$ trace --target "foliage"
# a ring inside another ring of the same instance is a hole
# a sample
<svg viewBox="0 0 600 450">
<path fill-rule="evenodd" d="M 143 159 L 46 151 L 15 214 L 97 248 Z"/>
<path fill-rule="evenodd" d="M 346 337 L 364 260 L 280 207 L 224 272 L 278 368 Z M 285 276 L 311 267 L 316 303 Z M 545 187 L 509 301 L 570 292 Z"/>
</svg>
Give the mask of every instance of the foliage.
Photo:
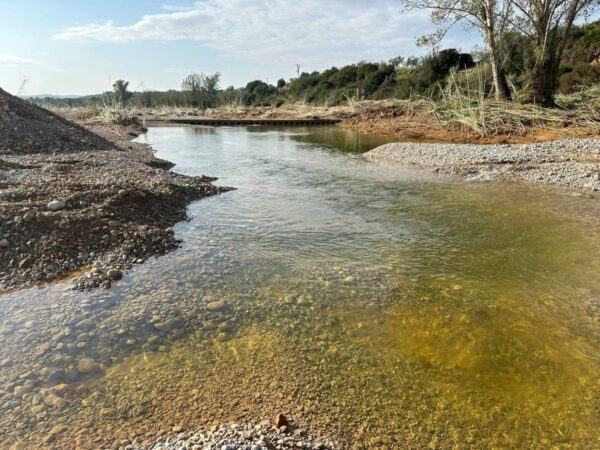
<svg viewBox="0 0 600 450">
<path fill-rule="evenodd" d="M 185 94 L 187 101 L 190 106 L 201 108 L 203 110 L 217 105 L 218 95 L 218 87 L 220 79 L 220 73 L 215 73 L 211 75 L 192 73 L 185 78 L 182 83 L 182 90 Z"/>
<path fill-rule="evenodd" d="M 113 85 L 113 102 L 118 105 L 126 105 L 132 96 L 133 94 L 128 90 L 129 82 L 122 80 L 117 80 Z"/>
<path fill-rule="evenodd" d="M 246 106 L 267 106 L 273 104 L 278 92 L 276 87 L 268 84 L 260 80 L 256 80 L 247 84 L 242 95 L 242 103 Z"/>
<path fill-rule="evenodd" d="M 237 89 L 233 86 L 230 86 L 221 91 L 220 90 L 218 103 L 221 105 L 232 106 L 236 106 L 242 104 L 242 95 L 243 93 L 241 89 Z"/>
<path fill-rule="evenodd" d="M 431 21 L 439 27 L 433 34 L 421 36 L 417 41 L 418 45 L 436 48 L 448 33 L 456 24 L 460 23 L 479 32 L 485 43 L 487 50 L 488 61 L 492 72 L 494 87 L 494 93 L 497 100 L 510 99 L 511 95 L 501 55 L 499 43 L 499 37 L 507 31 L 514 11 L 512 5 L 516 0 L 400 0 L 407 10 L 429 10 Z"/>
<path fill-rule="evenodd" d="M 559 92 L 566 94 L 578 91 L 583 87 L 600 83 L 600 21 L 574 28 L 571 39 L 568 42 L 560 68 L 559 85 Z"/>
<path fill-rule="evenodd" d="M 447 95 L 449 83 L 465 91 L 475 90 L 488 98 L 493 96 L 494 88 L 493 73 L 487 53 L 463 53 L 455 48 L 432 52 L 422 57 L 396 57 L 387 62 L 362 62 L 341 67 L 332 67 L 322 71 L 304 72 L 289 80 L 280 79 L 274 86 L 258 79 L 242 87 L 229 86 L 225 89 L 218 89 L 220 74 L 209 75 L 191 74 L 182 82 L 182 90 L 127 92 L 128 83 L 124 82 L 127 106 L 141 109 L 163 107 L 180 108 L 191 107 L 205 109 L 221 105 L 234 107 L 273 106 L 298 102 L 304 104 L 331 106 L 350 103 L 354 106 L 365 100 L 429 98 L 436 101 Z M 572 28 L 571 36 L 565 44 L 565 50 L 560 66 L 559 81 L 560 93 L 567 94 L 580 92 L 582 88 L 600 84 L 600 21 Z M 530 36 L 512 31 L 503 35 L 499 43 L 504 59 L 503 63 L 514 98 L 521 99 L 526 95 L 535 63 L 535 46 Z M 112 92 L 101 95 L 70 99 L 39 99 L 42 103 L 69 107 L 82 106 L 105 106 L 107 99 L 115 98 L 116 94 Z"/>
<path fill-rule="evenodd" d="M 534 56 L 534 63 L 528 78 L 527 94 L 525 100 L 532 103 L 537 103 L 547 106 L 554 106 L 556 93 L 559 86 L 560 69 L 567 46 L 573 35 L 573 27 L 576 20 L 582 17 L 589 17 L 600 5 L 600 0 L 510 0 L 515 14 L 511 14 L 511 25 L 521 34 L 530 38 Z"/>
</svg>

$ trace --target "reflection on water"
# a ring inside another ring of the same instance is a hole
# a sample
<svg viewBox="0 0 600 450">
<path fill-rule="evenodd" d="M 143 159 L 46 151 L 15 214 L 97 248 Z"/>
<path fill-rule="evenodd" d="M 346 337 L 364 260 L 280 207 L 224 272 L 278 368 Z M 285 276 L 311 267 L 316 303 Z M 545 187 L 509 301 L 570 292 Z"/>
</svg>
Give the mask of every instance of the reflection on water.
<svg viewBox="0 0 600 450">
<path fill-rule="evenodd" d="M 178 424 L 190 428 L 233 422 L 257 422 L 281 412 L 317 433 L 334 436 L 343 448 L 600 448 L 599 231 L 553 211 L 584 208 L 587 200 L 519 185 L 472 184 L 364 161 L 359 155 L 383 140 L 330 127 L 303 129 L 227 128 L 151 128 L 146 139 L 182 173 L 221 176 L 220 183 L 239 187 L 236 191 L 195 203 L 189 210 L 193 220 L 176 226 L 185 243 L 179 251 L 139 266 L 110 292 L 66 293 L 62 284 L 5 295 L 1 302 L 0 335 L 0 440 L 7 447 L 15 444 L 94 448 L 132 442 L 139 444 Z"/>
</svg>

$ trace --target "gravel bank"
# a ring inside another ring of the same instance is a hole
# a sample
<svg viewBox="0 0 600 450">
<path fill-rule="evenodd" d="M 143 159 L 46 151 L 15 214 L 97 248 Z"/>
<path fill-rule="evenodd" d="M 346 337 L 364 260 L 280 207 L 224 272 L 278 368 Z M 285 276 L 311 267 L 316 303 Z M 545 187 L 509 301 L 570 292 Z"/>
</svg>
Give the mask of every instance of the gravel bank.
<svg viewBox="0 0 600 450">
<path fill-rule="evenodd" d="M 291 432 L 283 432 L 270 424 L 268 420 L 254 426 L 250 425 L 246 426 L 234 425 L 216 428 L 209 431 L 200 431 L 193 433 L 181 433 L 161 438 L 154 444 L 148 446 L 132 447 L 138 450 L 169 450 L 178 449 L 227 450 L 260 450 L 289 449 L 326 450 L 338 448 L 331 440 L 317 441 L 311 438 L 306 431 L 298 429 Z"/>
<path fill-rule="evenodd" d="M 86 129 L 0 90 L 0 291 L 60 277 L 80 270 L 84 271 L 73 280 L 76 288 L 110 287 L 133 263 L 140 263 L 149 257 L 169 251 L 180 246 L 171 228 L 176 222 L 186 219 L 186 207 L 191 201 L 228 190 L 211 184 L 214 178 L 183 176 L 170 171 L 171 163 L 155 158 L 151 147 L 130 142 L 135 133 L 122 127 Z"/>
<path fill-rule="evenodd" d="M 52 154 L 64 152 L 78 152 L 82 150 L 97 150 L 116 149 L 115 145 L 109 141 L 85 128 L 47 110 L 13 96 L 0 89 L 0 154 L 34 154 L 39 153 Z"/>
<path fill-rule="evenodd" d="M 375 160 L 386 160 L 398 162 L 404 165 L 446 174 L 463 176 L 472 181 L 483 181 L 505 179 L 519 179 L 529 182 L 556 185 L 588 191 L 600 191 L 600 140 L 584 139 L 570 139 L 532 144 L 477 145 L 469 144 L 433 144 L 399 143 L 385 144 L 365 154 L 367 158 Z"/>
</svg>

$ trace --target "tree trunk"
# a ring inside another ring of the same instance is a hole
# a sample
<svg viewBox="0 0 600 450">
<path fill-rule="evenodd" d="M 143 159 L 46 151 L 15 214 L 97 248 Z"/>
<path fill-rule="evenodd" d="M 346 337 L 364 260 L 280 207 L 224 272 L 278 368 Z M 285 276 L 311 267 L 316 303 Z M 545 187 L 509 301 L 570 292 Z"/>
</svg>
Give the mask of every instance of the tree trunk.
<svg viewBox="0 0 600 450">
<path fill-rule="evenodd" d="M 499 57 L 496 51 L 492 51 L 491 58 L 491 67 L 493 78 L 494 87 L 495 95 L 496 100 L 511 100 L 511 94 L 506 75 Z"/>
<path fill-rule="evenodd" d="M 547 51 L 537 57 L 531 76 L 531 82 L 525 102 L 539 104 L 543 106 L 555 106 L 555 94 L 558 86 L 559 64 L 555 55 L 555 48 Z"/>
<path fill-rule="evenodd" d="M 511 100 L 511 94 L 510 90 L 500 56 L 498 47 L 497 46 L 494 35 L 493 30 L 489 29 L 487 31 L 487 39 L 490 50 L 490 60 L 494 86 L 495 96 L 496 100 Z"/>
<path fill-rule="evenodd" d="M 566 15 L 565 21 L 562 27 L 555 25 L 554 28 L 549 28 L 549 21 L 550 19 L 548 15 L 540 15 L 540 19 L 537 27 L 538 32 L 536 50 L 536 59 L 531 77 L 531 83 L 527 97 L 526 102 L 539 104 L 543 106 L 555 106 L 555 95 L 558 88 L 559 82 L 560 65 L 567 41 L 570 36 L 572 26 L 579 11 L 580 2 L 576 0 L 571 3 Z"/>
</svg>

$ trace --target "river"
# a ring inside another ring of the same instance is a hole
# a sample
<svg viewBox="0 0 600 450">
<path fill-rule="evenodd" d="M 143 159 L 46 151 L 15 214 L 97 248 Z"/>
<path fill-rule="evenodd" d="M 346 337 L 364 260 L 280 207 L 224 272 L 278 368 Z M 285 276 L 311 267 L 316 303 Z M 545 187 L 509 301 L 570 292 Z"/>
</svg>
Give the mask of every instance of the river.
<svg viewBox="0 0 600 450">
<path fill-rule="evenodd" d="M 0 299 L 0 441 L 3 445 L 47 443 L 62 448 L 116 446 L 122 441 L 141 443 L 175 426 L 193 429 L 225 423 L 256 423 L 280 413 L 313 433 L 334 438 L 345 448 L 600 448 L 600 232 L 574 214 L 590 201 L 567 192 L 515 183 L 473 183 L 365 160 L 360 154 L 387 140 L 334 127 L 294 128 L 175 128 L 152 128 L 138 140 L 151 144 L 159 157 L 172 161 L 181 174 L 219 176 L 218 183 L 238 189 L 191 204 L 190 219 L 174 228 L 183 242 L 180 250 L 137 266 L 109 291 L 72 292 L 66 281 L 3 295 Z M 76 369 L 84 357 L 100 365 L 85 375 Z M 50 440 L 47 433 L 59 424 L 61 429 Z"/>
</svg>

